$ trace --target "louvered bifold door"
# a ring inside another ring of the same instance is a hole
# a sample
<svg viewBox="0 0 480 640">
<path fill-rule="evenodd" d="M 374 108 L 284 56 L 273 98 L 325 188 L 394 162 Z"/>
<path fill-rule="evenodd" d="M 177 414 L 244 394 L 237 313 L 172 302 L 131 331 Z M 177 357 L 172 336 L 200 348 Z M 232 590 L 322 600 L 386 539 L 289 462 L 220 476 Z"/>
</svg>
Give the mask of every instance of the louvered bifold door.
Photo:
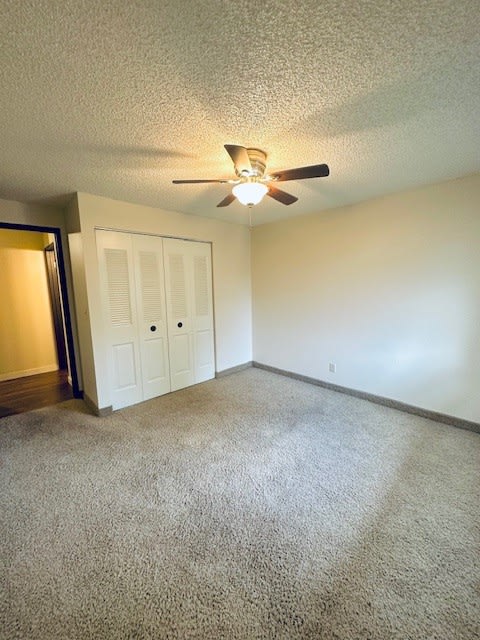
<svg viewBox="0 0 480 640">
<path fill-rule="evenodd" d="M 211 247 L 210 243 L 190 242 L 190 250 L 193 280 L 192 328 L 193 332 L 194 366 L 195 383 L 200 382 L 213 378 L 215 373 L 214 350 L 213 312 L 212 289 L 211 254 Z"/>
<path fill-rule="evenodd" d="M 164 239 L 165 286 L 166 290 L 171 385 L 172 391 L 213 378 L 215 369 L 214 362 L 214 342 L 212 288 L 211 247 L 209 243 L 171 239 Z"/>
<path fill-rule="evenodd" d="M 138 325 L 142 370 L 143 399 L 149 399 L 161 395 L 170 391 L 167 326 L 164 284 L 163 245 L 162 238 L 144 235 L 133 235 L 133 242 L 138 318 Z"/>
<path fill-rule="evenodd" d="M 191 385 L 195 383 L 193 355 L 191 305 L 190 268 L 187 241 L 172 239 L 164 239 L 165 290 L 166 296 L 171 390 L 174 391 Z"/>
<path fill-rule="evenodd" d="M 115 410 L 143 400 L 138 334 L 133 254 L 131 237 L 127 234 L 97 230 L 96 235 L 102 294 L 105 340 L 112 398 L 112 405 Z"/>
</svg>

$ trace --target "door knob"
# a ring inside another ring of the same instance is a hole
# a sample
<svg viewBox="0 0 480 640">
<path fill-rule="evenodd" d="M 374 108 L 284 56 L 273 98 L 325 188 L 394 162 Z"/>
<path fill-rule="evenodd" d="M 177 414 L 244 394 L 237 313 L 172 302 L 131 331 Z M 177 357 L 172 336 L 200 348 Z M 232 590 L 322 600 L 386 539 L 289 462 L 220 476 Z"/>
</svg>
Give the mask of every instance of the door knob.
<svg viewBox="0 0 480 640">
<path fill-rule="evenodd" d="M 183 324 L 182 322 L 178 322 L 177 326 L 178 328 L 182 328 Z"/>
<path fill-rule="evenodd" d="M 157 328 L 155 325 L 153 325 L 150 327 L 150 331 L 155 332 Z"/>
</svg>

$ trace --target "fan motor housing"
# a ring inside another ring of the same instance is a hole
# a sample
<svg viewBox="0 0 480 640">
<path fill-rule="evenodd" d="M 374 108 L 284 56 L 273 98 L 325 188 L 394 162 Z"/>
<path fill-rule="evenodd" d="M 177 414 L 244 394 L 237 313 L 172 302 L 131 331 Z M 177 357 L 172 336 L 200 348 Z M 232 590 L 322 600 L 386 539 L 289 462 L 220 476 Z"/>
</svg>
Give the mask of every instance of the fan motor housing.
<svg viewBox="0 0 480 640">
<path fill-rule="evenodd" d="M 267 154 L 263 150 L 256 148 L 247 148 L 246 150 L 249 158 L 252 169 L 250 176 L 260 178 L 264 176 L 266 168 L 266 164 Z"/>
</svg>

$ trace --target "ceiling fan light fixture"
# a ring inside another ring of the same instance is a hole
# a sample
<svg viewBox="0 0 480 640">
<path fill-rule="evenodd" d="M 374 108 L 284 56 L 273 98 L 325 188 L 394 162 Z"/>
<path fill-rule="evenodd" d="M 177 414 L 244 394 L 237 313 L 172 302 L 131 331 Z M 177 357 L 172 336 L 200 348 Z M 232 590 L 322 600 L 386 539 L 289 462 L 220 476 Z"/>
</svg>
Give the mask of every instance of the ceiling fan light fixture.
<svg viewBox="0 0 480 640">
<path fill-rule="evenodd" d="M 290 205 L 297 202 L 298 198 L 277 187 L 273 183 L 323 177 L 328 176 L 330 172 L 327 164 L 321 164 L 295 168 L 266 174 L 266 163 L 267 155 L 262 149 L 231 144 L 225 144 L 225 149 L 233 162 L 236 179 L 210 179 L 172 180 L 176 184 L 230 183 L 235 185 L 230 193 L 218 203 L 216 207 L 224 207 L 228 206 L 237 199 L 242 204 L 250 208 L 259 203 L 266 195 L 284 205 Z"/>
<path fill-rule="evenodd" d="M 249 181 L 247 182 L 243 182 L 234 186 L 232 190 L 233 195 L 238 199 L 241 204 L 248 206 L 252 206 L 261 202 L 261 201 L 268 191 L 268 187 L 262 183 L 254 181 Z"/>
</svg>

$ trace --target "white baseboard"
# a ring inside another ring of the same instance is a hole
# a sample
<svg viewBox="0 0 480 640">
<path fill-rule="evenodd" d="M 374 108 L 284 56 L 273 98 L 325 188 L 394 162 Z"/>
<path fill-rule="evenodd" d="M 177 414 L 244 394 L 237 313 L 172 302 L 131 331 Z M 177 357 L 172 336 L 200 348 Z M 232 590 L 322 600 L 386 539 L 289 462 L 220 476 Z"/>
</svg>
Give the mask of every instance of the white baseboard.
<svg viewBox="0 0 480 640">
<path fill-rule="evenodd" d="M 55 362 L 55 364 L 45 365 L 41 367 L 18 371 L 4 373 L 0 373 L 0 382 L 39 374 L 44 373 L 50 372 L 58 370 L 58 366 Z"/>
</svg>

